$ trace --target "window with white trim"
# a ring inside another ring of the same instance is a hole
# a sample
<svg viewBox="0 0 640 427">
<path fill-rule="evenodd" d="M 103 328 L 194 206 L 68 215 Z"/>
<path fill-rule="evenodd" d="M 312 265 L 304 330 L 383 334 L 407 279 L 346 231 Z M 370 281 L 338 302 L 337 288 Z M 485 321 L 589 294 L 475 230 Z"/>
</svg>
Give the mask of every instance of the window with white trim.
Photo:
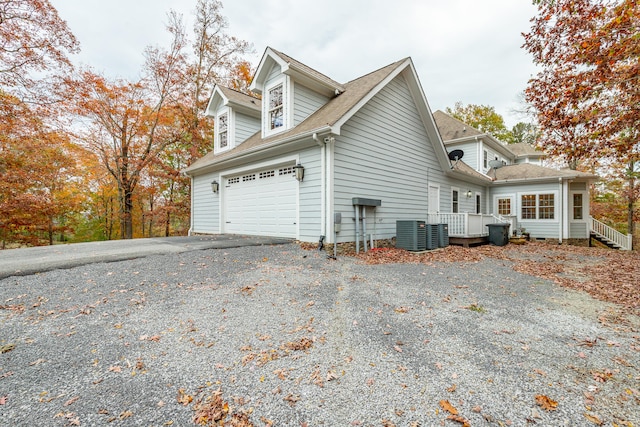
<svg viewBox="0 0 640 427">
<path fill-rule="evenodd" d="M 555 219 L 555 193 L 544 193 L 542 194 L 525 194 L 521 195 L 521 219 L 528 219 L 535 220 L 539 219 L 546 220 L 550 220 Z"/>
<path fill-rule="evenodd" d="M 497 201 L 498 208 L 497 210 L 499 215 L 503 216 L 507 216 L 512 215 L 512 201 L 511 197 L 506 197 L 504 198 L 498 198 Z"/>
<path fill-rule="evenodd" d="M 457 189 L 452 189 L 452 213 L 458 213 L 459 211 L 459 190 Z"/>
<path fill-rule="evenodd" d="M 262 113 L 262 136 L 267 137 L 289 129 L 292 121 L 291 114 L 291 109 L 293 102 L 291 98 L 292 94 L 290 80 L 287 76 L 283 75 L 269 82 L 265 87 L 263 92 Z"/>
<path fill-rule="evenodd" d="M 283 84 L 281 83 L 268 91 L 268 111 L 269 129 L 273 130 L 284 126 L 284 101 Z"/>
<path fill-rule="evenodd" d="M 483 150 L 483 165 L 485 169 L 488 168 L 488 152 L 487 150 Z"/>
<path fill-rule="evenodd" d="M 573 219 L 577 220 L 581 220 L 584 219 L 583 216 L 583 194 L 581 193 L 574 193 L 573 196 Z"/>
<path fill-rule="evenodd" d="M 218 145 L 220 149 L 224 149 L 228 147 L 228 113 L 226 112 L 219 115 L 218 118 L 217 135 L 218 141 Z"/>
</svg>

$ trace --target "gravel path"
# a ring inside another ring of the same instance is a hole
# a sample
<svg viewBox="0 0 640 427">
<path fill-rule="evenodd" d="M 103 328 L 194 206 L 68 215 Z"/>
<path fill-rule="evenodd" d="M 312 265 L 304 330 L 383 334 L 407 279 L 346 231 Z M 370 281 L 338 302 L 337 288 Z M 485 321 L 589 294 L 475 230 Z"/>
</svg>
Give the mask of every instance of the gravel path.
<svg viewBox="0 0 640 427">
<path fill-rule="evenodd" d="M 0 426 L 120 425 L 125 426 L 190 426 L 198 415 L 203 424 L 221 419 L 234 426 L 463 426 L 541 426 L 640 425 L 640 334 L 618 308 L 543 280 L 514 272 L 511 262 L 491 259 L 475 263 L 365 265 L 345 256 L 333 262 L 315 251 L 305 251 L 294 245 L 200 251 L 88 266 L 0 280 Z"/>
</svg>

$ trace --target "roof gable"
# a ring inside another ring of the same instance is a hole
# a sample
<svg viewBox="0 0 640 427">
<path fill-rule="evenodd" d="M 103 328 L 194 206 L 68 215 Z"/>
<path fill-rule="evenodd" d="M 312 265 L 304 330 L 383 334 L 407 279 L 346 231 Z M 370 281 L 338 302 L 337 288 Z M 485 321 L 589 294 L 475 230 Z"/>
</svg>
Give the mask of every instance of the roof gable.
<svg viewBox="0 0 640 427">
<path fill-rule="evenodd" d="M 270 47 L 267 47 L 258 66 L 251 84 L 250 90 L 257 93 L 262 93 L 264 89 L 264 85 L 273 66 L 278 66 L 283 74 L 290 76 L 297 82 L 317 92 L 327 96 L 334 96 L 344 91 L 344 87 L 339 83 L 319 72 L 292 58 L 285 54 Z"/>
<path fill-rule="evenodd" d="M 260 117 L 261 111 L 261 100 L 259 99 L 220 85 L 216 85 L 213 90 L 205 111 L 205 115 L 211 117 L 215 116 L 217 109 L 222 105 L 232 108 L 237 111 L 256 117 Z"/>
<path fill-rule="evenodd" d="M 340 87 L 340 93 L 334 96 L 323 106 L 293 128 L 275 135 L 263 137 L 259 131 L 231 150 L 219 154 L 210 152 L 186 169 L 187 173 L 210 167 L 228 160 L 235 159 L 272 147 L 310 137 L 317 133 L 340 135 L 340 128 L 370 100 L 395 78 L 401 75 L 405 78 L 424 124 L 429 140 L 434 146 L 437 158 L 443 170 L 450 172 L 451 166 L 446 150 L 438 132 L 411 58 L 405 58 L 341 85 L 328 78 L 328 85 L 334 88 Z M 256 74 L 256 78 L 262 74 L 263 83 L 274 64 L 294 64 L 298 68 L 300 63 L 268 47 Z"/>
</svg>

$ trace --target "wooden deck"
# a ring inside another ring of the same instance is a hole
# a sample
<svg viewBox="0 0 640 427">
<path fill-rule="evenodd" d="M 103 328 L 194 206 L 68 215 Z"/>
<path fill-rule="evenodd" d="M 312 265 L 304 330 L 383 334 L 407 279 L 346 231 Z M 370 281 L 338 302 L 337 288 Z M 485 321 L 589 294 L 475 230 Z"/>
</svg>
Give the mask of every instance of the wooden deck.
<svg viewBox="0 0 640 427">
<path fill-rule="evenodd" d="M 474 246 L 489 244 L 488 236 L 471 237 L 461 237 L 449 236 L 449 241 L 450 245 L 458 245 L 467 248 Z"/>
</svg>

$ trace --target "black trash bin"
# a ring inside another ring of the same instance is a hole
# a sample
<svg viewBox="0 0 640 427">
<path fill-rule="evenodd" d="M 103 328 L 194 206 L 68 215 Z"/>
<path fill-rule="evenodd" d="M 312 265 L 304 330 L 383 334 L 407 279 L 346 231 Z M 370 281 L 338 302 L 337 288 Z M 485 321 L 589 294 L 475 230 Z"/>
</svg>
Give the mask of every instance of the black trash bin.
<svg viewBox="0 0 640 427">
<path fill-rule="evenodd" d="M 487 224 L 487 227 L 489 227 L 489 238 L 488 236 L 489 243 L 499 246 L 506 246 L 509 242 L 509 233 L 510 223 L 496 223 L 492 224 Z"/>
</svg>

